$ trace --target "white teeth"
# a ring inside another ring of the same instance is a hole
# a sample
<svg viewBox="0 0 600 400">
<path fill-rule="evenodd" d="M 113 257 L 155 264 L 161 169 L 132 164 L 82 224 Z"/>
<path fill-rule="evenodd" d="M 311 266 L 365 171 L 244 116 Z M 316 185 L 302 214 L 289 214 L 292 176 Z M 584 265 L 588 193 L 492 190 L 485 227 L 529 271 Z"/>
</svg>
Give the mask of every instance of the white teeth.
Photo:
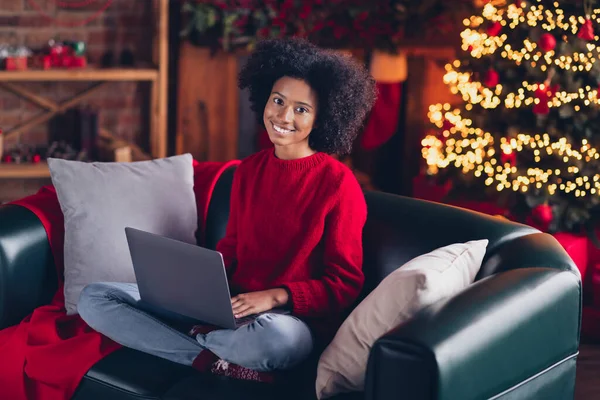
<svg viewBox="0 0 600 400">
<path fill-rule="evenodd" d="M 273 124 L 274 129 L 278 132 L 284 134 L 290 133 L 292 131 L 290 130 L 284 129 L 278 126 Z"/>
</svg>

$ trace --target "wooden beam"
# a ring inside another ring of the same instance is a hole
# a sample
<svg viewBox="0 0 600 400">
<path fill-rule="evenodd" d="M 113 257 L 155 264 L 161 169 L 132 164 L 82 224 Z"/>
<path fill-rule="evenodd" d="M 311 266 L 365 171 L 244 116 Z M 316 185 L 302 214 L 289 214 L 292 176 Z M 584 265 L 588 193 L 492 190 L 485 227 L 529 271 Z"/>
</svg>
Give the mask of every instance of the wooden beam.
<svg viewBox="0 0 600 400">
<path fill-rule="evenodd" d="M 151 125 L 150 129 L 151 133 L 150 142 L 151 152 L 153 156 L 160 158 L 167 156 L 167 119 L 168 111 L 167 107 L 168 93 L 168 27 L 169 7 L 168 0 L 154 0 L 153 4 L 154 16 L 156 22 L 154 46 L 153 49 L 153 60 L 158 69 L 158 75 L 151 88 Z"/>
<path fill-rule="evenodd" d="M 48 166 L 46 162 L 42 162 L 34 164 L 29 163 L 17 164 L 8 164 L 0 163 L 0 179 L 34 178 L 46 178 L 50 177 L 50 173 Z"/>
<path fill-rule="evenodd" d="M 61 69 L 39 70 L 11 71 L 0 71 L 0 81 L 77 81 L 152 81 L 158 78 L 158 72 L 156 68 L 138 69 L 119 68 L 109 69 L 84 68 L 80 69 Z"/>
<path fill-rule="evenodd" d="M 197 160 L 208 161 L 226 161 L 238 158 L 239 112 L 239 99 L 240 93 L 237 85 L 238 59 L 236 55 L 223 52 L 211 55 L 210 49 L 195 46 L 185 41 L 182 44 L 179 60 L 178 81 L 178 121 L 177 126 L 178 146 L 177 153 L 190 152 Z"/>
<path fill-rule="evenodd" d="M 127 146 L 131 148 L 132 158 L 133 161 L 138 161 L 149 160 L 153 158 L 149 155 L 137 145 L 133 143 L 129 142 L 117 137 L 109 131 L 103 128 L 100 128 L 99 133 L 100 138 L 106 141 L 112 142 L 114 147 L 117 148 Z"/>
<path fill-rule="evenodd" d="M 43 123 L 51 119 L 56 114 L 67 110 L 87 98 L 93 94 L 107 83 L 103 82 L 101 83 L 97 83 L 70 99 L 60 104 L 56 110 L 44 113 L 32 118 L 20 125 L 5 132 L 4 136 L 5 140 L 9 139 L 11 136 L 19 134 L 33 127 Z"/>
<path fill-rule="evenodd" d="M 58 110 L 59 106 L 56 102 L 47 99 L 39 95 L 19 86 L 12 83 L 6 82 L 0 82 L 0 87 L 1 87 L 15 94 L 16 95 L 28 100 L 33 103 L 37 105 L 50 111 L 54 111 Z"/>
</svg>

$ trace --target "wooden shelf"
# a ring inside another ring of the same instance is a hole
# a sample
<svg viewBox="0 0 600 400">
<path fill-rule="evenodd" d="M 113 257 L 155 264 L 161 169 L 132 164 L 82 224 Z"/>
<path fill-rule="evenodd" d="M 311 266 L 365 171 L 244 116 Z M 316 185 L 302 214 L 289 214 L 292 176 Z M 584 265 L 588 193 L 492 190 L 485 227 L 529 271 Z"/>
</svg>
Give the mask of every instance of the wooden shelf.
<svg viewBox="0 0 600 400">
<path fill-rule="evenodd" d="M 50 172 L 47 163 L 41 162 L 42 163 L 30 164 L 6 164 L 0 163 L 0 179 L 26 178 L 50 178 Z"/>
<path fill-rule="evenodd" d="M 100 127 L 99 135 L 103 146 L 111 153 L 129 147 L 132 161 L 167 157 L 167 123 L 168 109 L 167 105 L 168 89 L 168 24 L 169 0 L 152 0 L 154 35 L 153 55 L 151 65 L 135 68 L 97 68 L 93 66 L 77 69 L 61 69 L 14 71 L 0 71 L 0 89 L 6 90 L 38 106 L 45 111 L 4 132 L 4 141 L 12 135 L 18 135 L 49 120 L 55 115 L 77 105 L 89 97 L 108 82 L 127 81 L 148 81 L 150 85 L 149 138 L 150 146 L 148 154 L 134 144 L 116 138 Z M 60 103 L 42 96 L 18 82 L 53 82 L 69 81 L 93 82 L 88 88 Z M 46 163 L 32 164 L 0 164 L 0 179 L 33 178 L 49 178 L 50 174 Z"/>
<path fill-rule="evenodd" d="M 12 71 L 0 71 L 0 81 L 26 82 L 27 81 L 155 81 L 159 75 L 158 69 L 146 68 L 141 69 L 129 68 L 112 68 L 106 69 L 86 68 L 80 69 L 62 69 L 40 70 Z"/>
</svg>

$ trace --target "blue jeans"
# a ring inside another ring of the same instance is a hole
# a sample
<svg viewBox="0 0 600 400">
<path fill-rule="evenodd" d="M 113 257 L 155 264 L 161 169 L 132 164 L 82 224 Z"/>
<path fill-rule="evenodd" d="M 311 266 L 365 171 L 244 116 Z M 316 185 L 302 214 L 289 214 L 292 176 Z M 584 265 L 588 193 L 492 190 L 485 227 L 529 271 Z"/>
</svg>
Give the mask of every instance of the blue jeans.
<svg viewBox="0 0 600 400">
<path fill-rule="evenodd" d="M 270 313 L 261 314 L 254 321 L 235 330 L 224 329 L 198 335 L 194 338 L 173 327 L 178 323 L 186 322 L 185 318 L 159 311 L 141 302 L 137 285 L 128 283 L 95 283 L 85 287 L 81 294 L 78 305 L 78 311 L 82 319 L 92 328 L 124 346 L 170 360 L 177 363 L 191 366 L 195 358 L 206 348 L 225 361 L 258 371 L 282 370 L 292 368 L 307 358 L 313 349 L 312 333 L 307 325 L 296 317 L 289 315 Z"/>
</svg>

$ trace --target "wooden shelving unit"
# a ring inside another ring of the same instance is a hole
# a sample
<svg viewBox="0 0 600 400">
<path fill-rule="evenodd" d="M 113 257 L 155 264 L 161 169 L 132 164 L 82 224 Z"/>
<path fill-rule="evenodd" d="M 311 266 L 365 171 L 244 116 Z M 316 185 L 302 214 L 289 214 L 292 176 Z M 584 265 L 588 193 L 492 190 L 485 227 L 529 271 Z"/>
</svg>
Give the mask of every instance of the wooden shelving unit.
<svg viewBox="0 0 600 400">
<path fill-rule="evenodd" d="M 168 43 L 168 0 L 153 0 L 152 4 L 155 23 L 153 57 L 153 66 L 149 68 L 109 68 L 105 69 L 93 68 L 14 71 L 0 71 L 0 88 L 8 91 L 42 108 L 46 111 L 4 132 L 5 139 L 18 135 L 33 127 L 46 122 L 58 113 L 63 112 L 92 96 L 98 89 L 112 82 L 123 81 L 147 81 L 151 84 L 150 107 L 150 154 L 145 154 L 136 144 L 127 144 L 132 148 L 133 161 L 138 160 L 167 157 L 167 149 Z M 92 83 L 90 87 L 61 103 L 57 103 L 19 85 L 20 82 L 60 82 L 75 81 Z M 30 164 L 0 164 L 0 179 L 21 178 L 46 178 L 50 176 L 46 163 Z M 123 142 L 101 127 L 100 136 L 104 141 Z"/>
<path fill-rule="evenodd" d="M 153 81 L 157 79 L 159 75 L 158 70 L 153 68 L 141 69 L 114 68 L 108 69 L 85 68 L 83 69 L 71 69 L 12 71 L 0 71 L 0 82 L 12 82 L 53 81 L 55 82 L 62 81 Z"/>
<path fill-rule="evenodd" d="M 13 178 L 46 178 L 50 177 L 50 173 L 46 162 L 42 162 L 35 164 L 0 164 L 0 179 Z"/>
</svg>

